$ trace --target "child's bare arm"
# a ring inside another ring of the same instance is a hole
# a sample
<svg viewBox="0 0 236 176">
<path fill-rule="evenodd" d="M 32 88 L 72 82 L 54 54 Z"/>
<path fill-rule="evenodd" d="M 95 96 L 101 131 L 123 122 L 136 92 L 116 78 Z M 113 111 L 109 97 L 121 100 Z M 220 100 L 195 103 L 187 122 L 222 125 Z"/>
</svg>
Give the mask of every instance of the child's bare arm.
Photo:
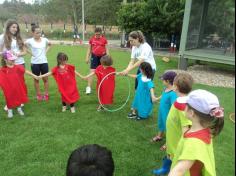
<svg viewBox="0 0 236 176">
<path fill-rule="evenodd" d="M 34 79 L 39 80 L 39 77 L 31 72 L 27 70 L 25 70 L 25 73 L 28 75 L 33 77 Z"/>
<path fill-rule="evenodd" d="M 81 78 L 81 79 L 85 79 L 85 76 L 81 75 L 80 73 L 75 70 L 76 77 L 77 76 Z"/>
<path fill-rule="evenodd" d="M 153 103 L 157 101 L 159 99 L 155 96 L 154 92 L 154 89 L 152 87 L 150 90 L 152 101 Z"/>
<path fill-rule="evenodd" d="M 132 78 L 137 78 L 137 75 L 132 74 L 128 74 L 126 75 Z"/>
<path fill-rule="evenodd" d="M 49 72 L 45 74 L 39 76 L 40 79 L 46 77 L 50 76 L 51 74 L 52 76 L 52 72 Z"/>
<path fill-rule="evenodd" d="M 87 79 L 92 76 L 95 75 L 95 72 L 91 72 L 91 73 L 84 77 L 84 79 Z"/>
<path fill-rule="evenodd" d="M 191 168 L 195 161 L 193 160 L 183 160 L 179 161 L 176 165 L 170 172 L 168 176 L 184 176 L 185 173 Z"/>
</svg>

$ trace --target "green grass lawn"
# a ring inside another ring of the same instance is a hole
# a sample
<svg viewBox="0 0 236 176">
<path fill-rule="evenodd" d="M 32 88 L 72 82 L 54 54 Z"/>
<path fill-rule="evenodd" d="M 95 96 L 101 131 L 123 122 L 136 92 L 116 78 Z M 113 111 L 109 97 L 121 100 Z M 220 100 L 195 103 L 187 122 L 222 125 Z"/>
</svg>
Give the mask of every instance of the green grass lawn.
<svg viewBox="0 0 236 176">
<path fill-rule="evenodd" d="M 98 104 L 94 83 L 93 90 L 93 94 L 88 96 L 85 93 L 86 82 L 78 78 L 77 82 L 81 97 L 76 104 L 76 113 L 71 115 L 70 111 L 63 113 L 61 111 L 61 100 L 54 80 L 50 76 L 50 90 L 49 88 L 50 100 L 47 102 L 37 102 L 35 98 L 35 92 L 32 78 L 26 76 L 26 79 L 30 101 L 24 108 L 25 114 L 25 119 L 16 114 L 13 119 L 7 119 L 7 115 L 3 109 L 5 104 L 2 92 L 0 94 L 0 176 L 64 176 L 68 157 L 72 150 L 84 144 L 90 144 L 95 143 L 106 146 L 112 150 L 116 168 L 115 173 L 116 176 L 151 176 L 151 170 L 161 165 L 162 158 L 165 154 L 158 149 L 164 142 L 153 144 L 149 142 L 156 132 L 157 110 L 159 104 L 155 104 L 152 117 L 145 121 L 134 121 L 126 118 L 128 112 L 133 98 L 134 92 L 131 93 L 131 97 L 125 108 L 117 112 L 112 113 L 108 112 L 97 112 L 96 109 Z M 234 176 L 235 157 L 235 143 L 234 145 L 235 136 L 234 132 L 235 126 L 228 118 L 229 114 L 235 111 L 234 107 L 235 101 L 234 97 L 235 89 L 214 87 L 196 84 L 193 88 L 199 88 L 206 89 L 216 94 L 219 98 L 222 105 L 225 109 L 225 126 L 223 132 L 216 138 L 214 147 L 217 173 L 218 176 Z M 70 63 L 75 65 L 78 71 L 84 75 L 89 72 L 88 66 L 85 62 L 86 48 L 75 46 L 55 46 L 48 52 L 48 57 L 50 68 L 56 65 L 56 56 L 58 52 L 64 52 L 68 54 Z M 177 68 L 177 63 L 174 59 L 167 63 L 162 62 L 160 58 L 156 58 L 158 69 L 154 81 L 156 86 L 155 91 L 157 96 L 161 94 L 162 85 L 158 77 L 162 74 L 165 69 Z M 125 68 L 129 61 L 130 57 L 130 52 L 125 52 L 112 50 L 111 54 L 114 60 L 114 67 L 119 71 Z M 118 77 L 116 85 L 116 104 L 122 103 L 127 92 L 127 83 L 122 81 L 124 78 Z M 26 57 L 27 62 L 26 67 L 30 68 L 29 61 L 29 57 Z M 133 92 L 134 80 L 130 80 Z"/>
</svg>

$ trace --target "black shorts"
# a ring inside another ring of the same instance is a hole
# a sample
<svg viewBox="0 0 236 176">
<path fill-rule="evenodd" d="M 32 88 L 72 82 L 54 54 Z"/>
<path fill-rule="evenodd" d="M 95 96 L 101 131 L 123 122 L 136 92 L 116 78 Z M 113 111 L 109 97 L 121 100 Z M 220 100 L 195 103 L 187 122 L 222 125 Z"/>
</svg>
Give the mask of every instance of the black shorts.
<svg viewBox="0 0 236 176">
<path fill-rule="evenodd" d="M 91 60 L 90 64 L 91 62 L 90 67 L 92 69 L 96 69 L 100 64 L 101 66 L 100 60 L 102 56 L 97 56 L 93 54 L 91 56 Z"/>
<path fill-rule="evenodd" d="M 45 63 L 41 64 L 31 64 L 31 67 L 32 73 L 38 76 L 41 74 L 42 75 L 48 73 L 49 70 L 48 63 Z"/>
</svg>

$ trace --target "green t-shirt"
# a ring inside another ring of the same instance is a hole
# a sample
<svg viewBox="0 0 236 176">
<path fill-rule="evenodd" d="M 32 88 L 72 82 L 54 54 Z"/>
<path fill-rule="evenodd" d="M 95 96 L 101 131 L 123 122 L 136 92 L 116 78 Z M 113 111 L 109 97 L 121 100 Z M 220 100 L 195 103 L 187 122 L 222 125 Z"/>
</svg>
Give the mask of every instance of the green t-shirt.
<svg viewBox="0 0 236 176">
<path fill-rule="evenodd" d="M 172 163 L 172 167 L 170 168 L 174 168 L 178 161 L 183 160 L 189 160 L 200 161 L 203 165 L 203 167 L 201 171 L 202 176 L 216 176 L 215 167 L 215 162 L 213 148 L 212 139 L 208 140 L 211 142 L 207 143 L 200 139 L 195 137 L 182 137 L 180 141 L 179 142 L 174 158 Z M 190 172 L 189 171 L 184 175 L 186 176 L 190 176 Z M 204 137 L 206 136 L 205 134 Z"/>
<path fill-rule="evenodd" d="M 170 110 L 167 118 L 166 127 L 167 127 L 166 132 L 166 138 L 167 154 L 170 155 L 170 158 L 173 159 L 175 152 L 177 148 L 178 143 L 182 135 L 182 128 L 188 126 L 189 126 L 193 123 L 188 119 L 187 119 L 185 115 L 185 111 L 186 103 L 182 103 L 182 102 L 185 97 L 178 97 L 176 101 L 172 106 Z"/>
</svg>

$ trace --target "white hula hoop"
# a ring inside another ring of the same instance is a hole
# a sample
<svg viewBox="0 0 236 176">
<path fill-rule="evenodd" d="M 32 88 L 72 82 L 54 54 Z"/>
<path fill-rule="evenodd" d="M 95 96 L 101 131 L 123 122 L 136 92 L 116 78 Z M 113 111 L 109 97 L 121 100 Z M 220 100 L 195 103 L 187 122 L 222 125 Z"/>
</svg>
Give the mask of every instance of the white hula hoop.
<svg viewBox="0 0 236 176">
<path fill-rule="evenodd" d="M 103 82 L 107 77 L 113 74 L 117 75 L 117 72 L 112 72 L 108 74 L 107 74 L 101 81 L 98 87 L 98 97 L 99 103 L 104 109 L 105 110 L 109 112 L 115 112 L 121 110 L 127 103 L 130 97 L 130 82 L 128 77 L 126 76 L 128 84 L 128 95 L 124 104 L 123 104 L 119 107 L 115 109 L 109 109 L 103 106 L 99 97 L 100 97 L 100 89 Z"/>
</svg>

